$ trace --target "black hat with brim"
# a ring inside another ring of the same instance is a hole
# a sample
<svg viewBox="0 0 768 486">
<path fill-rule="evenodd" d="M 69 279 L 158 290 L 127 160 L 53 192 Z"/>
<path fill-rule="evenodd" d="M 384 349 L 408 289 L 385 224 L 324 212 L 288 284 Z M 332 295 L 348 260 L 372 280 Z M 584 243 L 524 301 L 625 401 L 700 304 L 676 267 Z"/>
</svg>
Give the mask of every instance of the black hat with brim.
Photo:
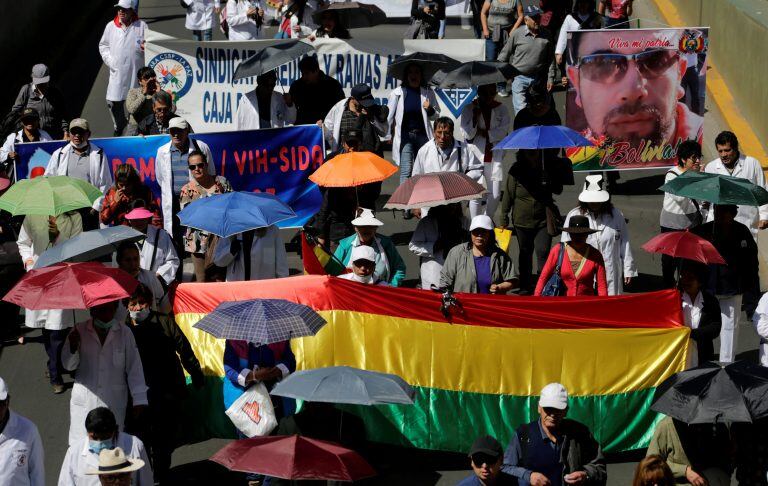
<svg viewBox="0 0 768 486">
<path fill-rule="evenodd" d="M 589 224 L 589 220 L 587 217 L 579 215 L 575 215 L 569 218 L 569 226 L 561 228 L 563 229 L 561 230 L 570 234 L 589 234 L 596 233 L 598 230 L 591 228 Z"/>
</svg>

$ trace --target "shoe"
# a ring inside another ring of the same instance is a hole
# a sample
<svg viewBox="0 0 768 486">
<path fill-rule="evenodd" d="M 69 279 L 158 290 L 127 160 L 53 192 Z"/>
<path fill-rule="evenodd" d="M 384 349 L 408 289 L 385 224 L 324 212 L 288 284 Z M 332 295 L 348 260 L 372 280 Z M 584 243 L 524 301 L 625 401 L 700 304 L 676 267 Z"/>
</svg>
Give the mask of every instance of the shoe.
<svg viewBox="0 0 768 486">
<path fill-rule="evenodd" d="M 497 93 L 499 97 L 507 97 L 511 94 L 505 90 L 501 90 L 503 91 L 498 91 L 498 93 Z"/>
<path fill-rule="evenodd" d="M 413 213 L 409 210 L 405 210 L 403 214 L 403 218 L 406 220 L 409 220 L 413 218 Z"/>
<path fill-rule="evenodd" d="M 54 395 L 55 394 L 60 394 L 64 393 L 66 389 L 65 388 L 63 384 L 53 384 L 52 386 Z"/>
</svg>

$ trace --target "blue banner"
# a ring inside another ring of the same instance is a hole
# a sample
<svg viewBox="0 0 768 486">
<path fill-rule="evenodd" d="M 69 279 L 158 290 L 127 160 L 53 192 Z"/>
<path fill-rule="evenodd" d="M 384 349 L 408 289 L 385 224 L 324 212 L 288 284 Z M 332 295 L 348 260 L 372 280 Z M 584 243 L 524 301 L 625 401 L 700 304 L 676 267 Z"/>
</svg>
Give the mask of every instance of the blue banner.
<svg viewBox="0 0 768 486">
<path fill-rule="evenodd" d="M 322 129 L 314 124 L 293 127 L 233 132 L 194 134 L 190 138 L 205 142 L 211 149 L 217 174 L 227 178 L 235 191 L 271 192 L 293 208 L 298 217 L 280 223 L 279 227 L 301 227 L 320 209 L 322 197 L 316 185 L 308 180 L 308 176 L 325 161 Z M 142 137 L 95 138 L 90 141 L 103 150 L 112 171 L 120 164 L 130 164 L 136 168 L 142 181 L 150 188 L 159 202 L 160 190 L 155 177 L 155 155 L 162 145 L 169 143 L 169 135 Z M 53 152 L 67 142 L 61 141 L 18 144 L 16 148 L 20 161 L 16 165 L 17 179 L 39 176 L 43 174 Z"/>
</svg>

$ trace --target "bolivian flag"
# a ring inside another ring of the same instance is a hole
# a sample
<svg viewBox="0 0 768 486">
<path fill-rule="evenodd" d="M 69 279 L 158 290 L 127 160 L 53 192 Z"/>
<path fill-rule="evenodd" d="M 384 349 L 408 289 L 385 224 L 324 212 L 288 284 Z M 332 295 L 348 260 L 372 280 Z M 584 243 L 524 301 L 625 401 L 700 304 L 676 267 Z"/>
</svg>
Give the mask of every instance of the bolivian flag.
<svg viewBox="0 0 768 486">
<path fill-rule="evenodd" d="M 416 388 L 415 405 L 363 407 L 353 409 L 364 419 L 369 440 L 432 449 L 466 452 L 476 437 L 490 433 L 506 445 L 516 427 L 537 417 L 537 395 L 546 383 L 562 382 L 571 394 L 569 416 L 586 424 L 606 451 L 615 452 L 647 446 L 658 417 L 650 408 L 654 391 L 666 377 L 684 369 L 689 331 L 683 324 L 679 296 L 675 290 L 613 297 L 525 297 L 457 294 L 464 310 L 448 319 L 441 313 L 441 294 L 420 290 L 365 285 L 332 277 L 307 275 L 274 280 L 209 284 L 182 284 L 177 289 L 174 308 L 179 325 L 190 340 L 210 382 L 205 392 L 195 392 L 194 421 L 186 421 L 196 438 L 231 436 L 232 430 L 224 414 L 221 393 L 223 343 L 191 326 L 222 301 L 261 298 L 279 298 L 308 305 L 318 311 L 329 323 L 315 336 L 291 341 L 300 369 L 345 365 L 399 375 Z"/>
<path fill-rule="evenodd" d="M 329 275 L 336 276 L 345 273 L 346 269 L 342 263 L 320 245 L 310 239 L 306 233 L 302 231 L 301 238 L 302 259 L 305 274 L 316 275 Z"/>
</svg>

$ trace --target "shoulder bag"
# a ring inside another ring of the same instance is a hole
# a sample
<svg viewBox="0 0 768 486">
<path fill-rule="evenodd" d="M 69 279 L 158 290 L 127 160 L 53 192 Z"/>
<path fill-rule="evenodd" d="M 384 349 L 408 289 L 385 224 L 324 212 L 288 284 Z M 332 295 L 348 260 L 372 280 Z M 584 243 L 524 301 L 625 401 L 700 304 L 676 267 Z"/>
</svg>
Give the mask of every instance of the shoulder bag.
<svg viewBox="0 0 768 486">
<path fill-rule="evenodd" d="M 567 288 L 561 277 L 561 268 L 565 252 L 565 243 L 559 243 L 560 247 L 557 264 L 555 268 L 554 272 L 545 285 L 541 294 L 543 296 L 564 296 L 567 292 Z"/>
</svg>

